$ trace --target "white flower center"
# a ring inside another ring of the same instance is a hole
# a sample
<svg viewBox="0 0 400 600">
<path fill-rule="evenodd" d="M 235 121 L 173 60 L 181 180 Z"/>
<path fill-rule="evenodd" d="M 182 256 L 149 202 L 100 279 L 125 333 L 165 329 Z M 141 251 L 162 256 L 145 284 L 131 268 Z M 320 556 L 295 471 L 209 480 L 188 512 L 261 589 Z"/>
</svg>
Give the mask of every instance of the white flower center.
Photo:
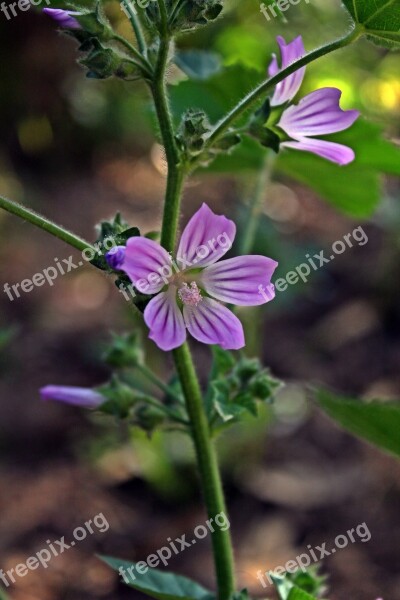
<svg viewBox="0 0 400 600">
<path fill-rule="evenodd" d="M 178 291 L 178 295 L 182 302 L 186 305 L 193 306 L 197 306 L 202 299 L 201 293 L 196 283 L 191 281 L 190 288 L 187 283 L 183 283 L 182 287 Z"/>
</svg>

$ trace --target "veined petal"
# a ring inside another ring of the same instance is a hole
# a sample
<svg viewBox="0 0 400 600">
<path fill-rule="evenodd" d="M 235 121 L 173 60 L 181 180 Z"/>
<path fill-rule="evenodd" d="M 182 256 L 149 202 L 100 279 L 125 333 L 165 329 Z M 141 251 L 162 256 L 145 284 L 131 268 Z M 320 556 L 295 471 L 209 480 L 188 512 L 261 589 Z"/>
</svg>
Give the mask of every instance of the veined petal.
<svg viewBox="0 0 400 600">
<path fill-rule="evenodd" d="M 53 400 L 76 406 L 79 406 L 85 408 L 94 409 L 98 407 L 106 401 L 106 398 L 99 393 L 92 390 L 93 389 L 70 386 L 65 386 L 49 385 L 41 388 L 40 392 L 42 400 Z"/>
<path fill-rule="evenodd" d="M 243 328 L 241 323 L 237 317 L 228 309 L 218 302 L 210 298 L 205 298 L 196 306 L 191 306 L 185 305 L 183 311 L 184 321 L 189 332 L 194 338 L 203 343 L 220 345 L 224 349 L 233 350 L 242 348 L 245 344 Z"/>
<path fill-rule="evenodd" d="M 296 150 L 300 150 L 310 152 L 340 165 L 346 165 L 352 162 L 355 157 L 354 151 L 349 147 L 336 143 L 323 140 L 308 138 L 301 139 L 303 140 L 282 143 L 281 146 L 288 147 Z"/>
<path fill-rule="evenodd" d="M 135 286 L 141 293 L 151 295 L 159 292 L 168 282 L 173 273 L 171 258 L 167 251 L 159 244 L 152 240 L 144 237 L 132 237 L 127 242 L 123 263 L 118 265 L 118 269 L 124 271 L 129 277 Z"/>
<path fill-rule="evenodd" d="M 359 116 L 359 111 L 353 110 L 343 111 L 339 104 L 342 93 L 338 88 L 321 88 L 307 95 L 295 106 L 291 106 L 284 111 L 278 124 L 291 138 L 299 140 L 301 138 L 318 135 L 323 135 L 338 132 L 349 128 Z"/>
<path fill-rule="evenodd" d="M 277 262 L 267 257 L 255 255 L 250 255 L 229 259 L 208 267 L 197 278 L 200 285 L 212 296 L 218 300 L 240 306 L 254 306 L 263 304 L 273 299 L 275 295 L 271 280 L 272 275 L 278 264 Z"/>
<path fill-rule="evenodd" d="M 183 269 L 192 267 L 204 267 L 218 261 L 232 246 L 236 233 L 236 224 L 222 215 L 216 215 L 204 202 L 201 207 L 192 217 L 186 226 L 181 237 L 177 253 L 177 262 Z"/>
<path fill-rule="evenodd" d="M 275 56 L 269 67 L 269 75 L 272 76 L 284 69 L 305 55 L 305 51 L 302 36 L 299 36 L 287 45 L 283 37 L 278 36 L 277 40 L 281 53 L 281 69 L 278 69 L 278 64 Z M 281 82 L 277 84 L 271 101 L 271 106 L 279 106 L 293 99 L 299 90 L 304 78 L 306 68 L 302 67 L 287 77 Z"/>
<path fill-rule="evenodd" d="M 159 348 L 165 351 L 169 351 L 182 345 L 186 338 L 186 331 L 183 317 L 176 300 L 176 296 L 177 290 L 175 286 L 171 286 L 168 290 L 159 294 L 149 302 L 144 312 L 144 319 L 146 324 L 150 330 L 149 338 L 153 340 Z"/>
</svg>

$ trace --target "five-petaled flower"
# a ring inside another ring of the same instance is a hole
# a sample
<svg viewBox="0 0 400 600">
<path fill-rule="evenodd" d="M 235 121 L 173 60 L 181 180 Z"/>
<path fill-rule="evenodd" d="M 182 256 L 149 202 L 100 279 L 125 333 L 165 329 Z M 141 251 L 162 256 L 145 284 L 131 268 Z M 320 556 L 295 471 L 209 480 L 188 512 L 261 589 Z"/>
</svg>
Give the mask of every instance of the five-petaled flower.
<svg viewBox="0 0 400 600">
<path fill-rule="evenodd" d="M 300 100 L 299 104 L 285 108 L 277 125 L 290 139 L 283 141 L 280 146 L 311 152 L 340 165 L 345 165 L 353 161 L 355 157 L 354 151 L 347 146 L 329 141 L 314 138 L 313 136 L 332 134 L 349 128 L 361 114 L 355 110 L 342 111 L 339 104 L 342 93 L 339 89 L 331 87 L 325 87 L 312 92 Z M 282 62 L 280 70 L 275 54 L 269 68 L 269 76 L 273 76 L 304 56 L 305 52 L 302 37 L 298 37 L 288 44 L 279 35 L 277 41 L 280 47 Z M 292 101 L 299 90 L 305 74 L 305 67 L 302 67 L 277 84 L 271 102 L 272 107 L 282 106 Z"/>
<path fill-rule="evenodd" d="M 176 255 L 177 261 L 182 263 L 182 268 L 176 268 L 177 263 L 159 243 L 144 237 L 132 237 L 127 242 L 125 252 L 121 254 L 121 247 L 112 250 L 105 256 L 112 267 L 124 271 L 139 290 L 154 296 L 144 310 L 144 319 L 150 330 L 150 337 L 162 350 L 169 351 L 182 345 L 186 338 L 186 328 L 194 338 L 203 343 L 219 345 L 225 349 L 239 349 L 245 345 L 243 328 L 238 318 L 220 302 L 245 306 L 254 306 L 263 304 L 274 297 L 273 291 L 267 296 L 259 291 L 261 286 L 266 285 L 272 291 L 271 278 L 278 262 L 264 256 L 253 255 L 231 258 L 215 264 L 229 249 L 232 244 L 218 244 L 217 240 L 223 238 L 233 241 L 236 231 L 234 222 L 221 215 L 217 215 L 204 203 L 190 220 L 182 234 Z M 146 291 L 140 289 L 139 281 L 146 280 Z M 161 274 L 170 273 L 167 279 Z M 175 265 L 174 271 L 170 266 Z"/>
<path fill-rule="evenodd" d="M 44 8 L 43 13 L 47 14 L 57 22 L 62 28 L 69 29 L 81 29 L 81 25 L 75 17 L 76 16 L 82 14 L 78 11 L 73 11 L 61 9 L 53 8 Z"/>
</svg>

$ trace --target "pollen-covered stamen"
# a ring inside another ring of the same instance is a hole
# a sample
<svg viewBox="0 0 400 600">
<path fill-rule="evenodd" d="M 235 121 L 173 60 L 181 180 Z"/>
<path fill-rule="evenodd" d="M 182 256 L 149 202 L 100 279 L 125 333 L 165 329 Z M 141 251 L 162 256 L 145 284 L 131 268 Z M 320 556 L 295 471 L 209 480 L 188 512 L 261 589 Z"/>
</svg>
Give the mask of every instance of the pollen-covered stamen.
<svg viewBox="0 0 400 600">
<path fill-rule="evenodd" d="M 183 283 L 182 287 L 178 291 L 178 295 L 182 302 L 186 305 L 193 306 L 197 306 L 202 299 L 201 293 L 196 283 L 191 281 L 190 288 L 187 283 Z"/>
</svg>

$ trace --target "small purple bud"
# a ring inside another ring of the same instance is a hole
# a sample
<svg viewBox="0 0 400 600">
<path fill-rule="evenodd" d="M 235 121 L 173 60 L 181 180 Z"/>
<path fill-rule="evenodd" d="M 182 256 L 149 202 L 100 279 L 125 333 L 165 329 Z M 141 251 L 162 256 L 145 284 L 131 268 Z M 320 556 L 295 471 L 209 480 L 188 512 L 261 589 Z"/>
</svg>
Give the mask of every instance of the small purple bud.
<svg viewBox="0 0 400 600">
<path fill-rule="evenodd" d="M 116 246 L 110 250 L 105 256 L 106 261 L 111 268 L 118 271 L 121 267 L 125 259 L 125 255 L 126 249 L 124 246 Z"/>
<path fill-rule="evenodd" d="M 62 28 L 69 29 L 81 29 L 81 26 L 77 19 L 73 16 L 82 14 L 78 11 L 71 11 L 60 9 L 44 8 L 42 12 L 48 15 L 58 23 Z"/>
<path fill-rule="evenodd" d="M 107 400 L 102 395 L 88 388 L 49 385 L 41 388 L 40 392 L 42 400 L 53 400 L 84 408 L 96 409 Z"/>
</svg>

